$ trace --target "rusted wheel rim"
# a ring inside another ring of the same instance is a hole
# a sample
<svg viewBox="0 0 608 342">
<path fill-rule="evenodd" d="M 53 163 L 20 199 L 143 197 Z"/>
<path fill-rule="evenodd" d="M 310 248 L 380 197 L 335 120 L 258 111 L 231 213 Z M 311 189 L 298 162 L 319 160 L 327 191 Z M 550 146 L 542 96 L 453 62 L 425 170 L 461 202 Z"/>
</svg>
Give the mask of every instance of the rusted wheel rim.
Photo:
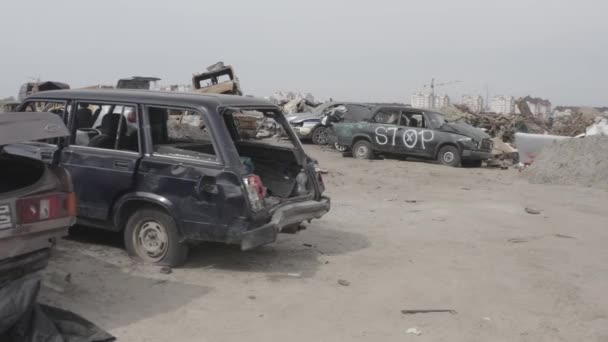
<svg viewBox="0 0 608 342">
<path fill-rule="evenodd" d="M 337 143 L 336 142 L 334 146 L 337 151 L 342 152 L 346 151 L 347 147 L 348 146 L 341 145 Z"/>
<path fill-rule="evenodd" d="M 326 144 L 326 129 L 322 128 L 323 129 L 319 129 L 315 130 L 315 139 L 318 144 Z"/>
<path fill-rule="evenodd" d="M 444 153 L 442 158 L 445 163 L 450 163 L 454 161 L 455 157 L 453 152 L 448 152 Z"/>
<path fill-rule="evenodd" d="M 168 249 L 168 236 L 166 228 L 161 224 L 159 222 L 150 220 L 142 222 L 137 228 L 133 235 L 134 241 L 134 245 L 139 255 L 155 262 L 163 259 L 167 253 Z"/>
<path fill-rule="evenodd" d="M 366 146 L 362 145 L 358 146 L 355 152 L 356 156 L 359 158 L 365 158 L 368 154 L 368 149 Z"/>
</svg>

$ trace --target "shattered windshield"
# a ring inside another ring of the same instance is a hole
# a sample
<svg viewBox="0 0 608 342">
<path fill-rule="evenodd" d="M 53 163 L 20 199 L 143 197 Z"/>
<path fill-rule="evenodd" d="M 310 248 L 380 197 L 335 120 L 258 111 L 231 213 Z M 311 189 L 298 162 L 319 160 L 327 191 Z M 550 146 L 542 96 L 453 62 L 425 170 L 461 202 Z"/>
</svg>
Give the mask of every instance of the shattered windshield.
<svg viewBox="0 0 608 342">
<path fill-rule="evenodd" d="M 426 115 L 431 124 L 433 128 L 439 128 L 443 126 L 447 122 L 446 117 L 438 113 L 432 112 L 426 112 Z"/>
</svg>

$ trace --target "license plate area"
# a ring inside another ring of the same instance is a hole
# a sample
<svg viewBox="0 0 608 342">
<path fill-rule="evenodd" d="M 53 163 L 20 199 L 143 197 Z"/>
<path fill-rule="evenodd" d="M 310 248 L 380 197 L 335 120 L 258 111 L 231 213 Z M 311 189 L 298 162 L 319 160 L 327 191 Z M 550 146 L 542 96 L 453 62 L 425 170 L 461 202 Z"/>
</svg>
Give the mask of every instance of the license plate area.
<svg viewBox="0 0 608 342">
<path fill-rule="evenodd" d="M 0 204 L 0 231 L 1 229 L 5 229 L 12 228 L 13 226 L 12 219 L 11 210 L 10 206 L 7 204 Z"/>
</svg>

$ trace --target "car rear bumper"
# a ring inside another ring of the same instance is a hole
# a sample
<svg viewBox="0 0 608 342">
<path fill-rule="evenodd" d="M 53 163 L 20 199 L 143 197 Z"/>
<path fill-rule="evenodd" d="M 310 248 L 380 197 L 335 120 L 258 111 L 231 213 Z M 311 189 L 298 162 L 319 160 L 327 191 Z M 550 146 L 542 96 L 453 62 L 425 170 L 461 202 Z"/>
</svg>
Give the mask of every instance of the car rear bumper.
<svg viewBox="0 0 608 342">
<path fill-rule="evenodd" d="M 11 232 L 7 228 L 2 233 L 12 233 L 9 235 L 0 234 L 0 260 L 13 257 L 20 255 L 29 253 L 37 250 L 49 248 L 59 239 L 68 235 L 68 228 L 75 223 L 75 218 L 69 217 L 54 220 L 43 221 L 12 228 L 18 230 Z"/>
<path fill-rule="evenodd" d="M 492 158 L 492 156 L 491 152 L 486 151 L 470 150 L 463 150 L 462 155 L 462 160 L 488 160 Z"/>
<path fill-rule="evenodd" d="M 319 201 L 312 200 L 303 202 L 288 204 L 277 209 L 273 214 L 270 222 L 260 227 L 248 231 L 243 234 L 241 242 L 241 249 L 246 250 L 266 244 L 275 242 L 278 234 L 286 227 L 303 222 L 308 220 L 320 218 L 330 210 L 331 205 L 329 197 L 324 197 Z"/>
</svg>

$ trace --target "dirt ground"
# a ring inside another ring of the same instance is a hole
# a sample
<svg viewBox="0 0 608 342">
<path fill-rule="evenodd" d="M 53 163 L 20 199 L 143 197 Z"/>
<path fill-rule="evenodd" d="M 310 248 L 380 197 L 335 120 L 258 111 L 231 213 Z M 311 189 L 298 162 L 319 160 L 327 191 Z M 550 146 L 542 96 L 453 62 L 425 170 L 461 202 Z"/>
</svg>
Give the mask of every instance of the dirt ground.
<svg viewBox="0 0 608 342">
<path fill-rule="evenodd" d="M 247 252 L 231 246 L 203 245 L 192 252 L 188 265 L 169 274 L 160 274 L 159 268 L 135 263 L 125 255 L 118 235 L 76 229 L 71 239 L 60 242 L 48 270 L 51 286 L 43 289 L 43 301 L 70 309 L 99 324 L 124 341 L 389 341 L 608 341 L 608 216 L 606 191 L 584 188 L 529 184 L 514 170 L 452 168 L 428 163 L 393 160 L 362 161 L 341 157 L 338 153 L 307 144 L 306 149 L 329 173 L 324 177 L 333 206 L 331 212 L 298 234 L 281 236 L 278 243 Z M 450 309 L 457 313 L 402 314 L 401 310 Z M 71 273 L 70 284 L 56 279 L 63 272 Z M 524 212 L 526 206 L 542 211 L 538 216 Z M 420 336 L 405 333 L 414 326 L 421 332 Z M 338 280 L 347 280 L 348 286 L 339 285 Z"/>
</svg>

